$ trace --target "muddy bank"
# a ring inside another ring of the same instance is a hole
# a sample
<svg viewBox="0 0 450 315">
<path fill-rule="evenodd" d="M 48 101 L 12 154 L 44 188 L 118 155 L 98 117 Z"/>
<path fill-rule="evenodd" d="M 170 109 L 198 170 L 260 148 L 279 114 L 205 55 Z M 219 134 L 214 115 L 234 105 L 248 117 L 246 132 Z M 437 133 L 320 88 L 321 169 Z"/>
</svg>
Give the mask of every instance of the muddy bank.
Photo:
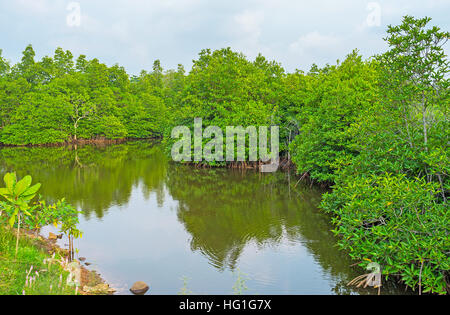
<svg viewBox="0 0 450 315">
<path fill-rule="evenodd" d="M 36 144 L 25 144 L 21 145 L 17 144 L 5 144 L 0 142 L 0 148 L 3 147 L 50 147 L 77 146 L 89 145 L 104 146 L 119 144 L 135 141 L 156 141 L 162 139 L 158 137 L 150 138 L 141 138 L 143 139 L 132 138 L 114 139 L 114 140 L 101 137 L 90 139 L 79 139 L 75 140 L 73 139 L 63 142 L 58 143 Z"/>
</svg>

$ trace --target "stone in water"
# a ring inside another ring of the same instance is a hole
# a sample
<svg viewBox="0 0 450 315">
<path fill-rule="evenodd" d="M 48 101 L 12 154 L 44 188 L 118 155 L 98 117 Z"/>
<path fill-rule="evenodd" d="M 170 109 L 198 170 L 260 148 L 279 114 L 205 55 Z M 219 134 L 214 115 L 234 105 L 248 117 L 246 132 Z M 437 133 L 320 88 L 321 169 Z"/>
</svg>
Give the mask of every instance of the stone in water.
<svg viewBox="0 0 450 315">
<path fill-rule="evenodd" d="M 136 295 L 144 295 L 149 289 L 149 287 L 145 282 L 139 281 L 135 283 L 134 283 L 130 290 L 130 291 Z"/>
</svg>

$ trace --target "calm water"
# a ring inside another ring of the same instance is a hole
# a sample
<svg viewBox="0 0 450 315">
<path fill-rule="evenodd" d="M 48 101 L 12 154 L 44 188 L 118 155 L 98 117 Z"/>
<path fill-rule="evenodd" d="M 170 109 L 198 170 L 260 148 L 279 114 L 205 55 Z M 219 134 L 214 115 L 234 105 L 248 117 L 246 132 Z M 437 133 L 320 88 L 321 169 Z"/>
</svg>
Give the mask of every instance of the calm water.
<svg viewBox="0 0 450 315">
<path fill-rule="evenodd" d="M 143 142 L 135 142 L 126 144 L 100 147 L 94 146 L 55 148 L 0 148 L 0 177 L 7 171 L 15 170 L 20 177 L 28 174 L 43 184 L 41 195 L 50 201 L 63 197 L 84 212 L 80 219 L 80 227 L 84 234 L 82 239 L 75 241 L 80 256 L 87 257 L 91 269 L 99 271 L 104 279 L 123 294 L 129 294 L 128 288 L 136 281 L 146 281 L 150 286 L 149 294 L 177 294 L 183 286 L 182 277 L 189 278 L 187 288 L 195 294 L 231 294 L 239 272 L 245 275 L 248 294 L 375 294 L 375 289 L 355 291 L 345 285 L 364 270 L 349 266 L 353 263 L 334 246 L 336 240 L 330 231 L 329 218 L 316 209 L 323 192 L 311 187 L 295 187 L 296 180 L 287 173 L 263 174 L 251 171 L 244 172 L 223 169 L 201 170 L 168 162 L 159 146 Z M 383 287 L 383 293 L 399 293 L 393 284 Z"/>
</svg>

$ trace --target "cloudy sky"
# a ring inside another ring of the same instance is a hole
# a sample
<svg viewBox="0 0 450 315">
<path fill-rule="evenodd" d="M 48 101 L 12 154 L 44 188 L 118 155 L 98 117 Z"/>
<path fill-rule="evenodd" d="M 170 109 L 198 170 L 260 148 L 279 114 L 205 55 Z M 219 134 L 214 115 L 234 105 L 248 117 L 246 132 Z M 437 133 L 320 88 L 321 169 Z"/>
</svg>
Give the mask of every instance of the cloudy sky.
<svg viewBox="0 0 450 315">
<path fill-rule="evenodd" d="M 0 48 L 5 56 L 13 62 L 18 61 L 24 48 L 31 42 L 39 58 L 45 55 L 52 55 L 57 46 L 72 51 L 75 55 L 84 54 L 91 58 L 95 57 L 110 65 L 118 63 L 126 68 L 129 73 L 137 73 L 142 69 L 151 69 L 154 59 L 160 59 L 164 68 L 175 68 L 178 63 L 183 63 L 188 70 L 201 49 L 231 47 L 253 59 L 260 51 L 266 57 L 279 61 L 289 72 L 297 69 L 308 70 L 313 62 L 319 65 L 334 63 L 357 47 L 365 57 L 384 51 L 386 47 L 382 39 L 385 35 L 386 25 L 399 24 L 402 17 L 407 14 L 418 17 L 429 16 L 433 18 L 432 23 L 446 30 L 450 30 L 450 0 L 316 0 L 312 1 L 294 0 L 82 0 L 75 1 L 62 0 L 0 0 Z M 76 18 L 79 9 L 80 19 Z"/>
</svg>

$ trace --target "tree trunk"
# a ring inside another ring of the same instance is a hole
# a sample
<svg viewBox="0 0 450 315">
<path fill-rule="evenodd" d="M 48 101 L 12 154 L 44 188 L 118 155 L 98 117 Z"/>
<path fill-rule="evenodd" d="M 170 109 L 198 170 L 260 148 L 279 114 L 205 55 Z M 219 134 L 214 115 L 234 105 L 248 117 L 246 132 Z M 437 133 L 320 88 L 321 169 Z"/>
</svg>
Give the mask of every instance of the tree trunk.
<svg viewBox="0 0 450 315">
<path fill-rule="evenodd" d="M 422 106 L 422 121 L 423 125 L 424 141 L 425 151 L 428 152 L 428 136 L 427 127 L 428 129 L 426 116 L 427 112 L 427 103 L 425 97 L 425 95 L 423 95 Z"/>
<path fill-rule="evenodd" d="M 78 124 L 78 120 L 77 120 L 74 125 L 74 141 L 77 142 L 77 132 Z"/>
<path fill-rule="evenodd" d="M 423 125 L 424 139 L 425 151 L 428 152 L 428 138 L 427 129 L 426 114 L 426 109 L 424 109 L 423 116 Z"/>
<path fill-rule="evenodd" d="M 18 214 L 18 224 L 17 233 L 16 244 L 15 259 L 17 259 L 18 249 L 20 233 L 20 227 L 21 223 L 20 216 L 20 211 Z"/>
</svg>

